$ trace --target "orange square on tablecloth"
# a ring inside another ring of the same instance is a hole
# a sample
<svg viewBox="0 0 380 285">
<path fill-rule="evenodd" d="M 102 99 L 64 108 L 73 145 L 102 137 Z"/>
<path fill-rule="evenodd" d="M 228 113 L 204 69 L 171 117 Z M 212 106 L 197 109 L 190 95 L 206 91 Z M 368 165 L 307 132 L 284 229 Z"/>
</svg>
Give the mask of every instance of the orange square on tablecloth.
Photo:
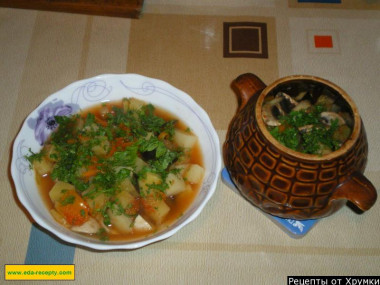
<svg viewBox="0 0 380 285">
<path fill-rule="evenodd" d="M 316 48 L 331 48 L 333 47 L 333 43 L 332 36 L 330 35 L 314 35 L 314 43 Z"/>
</svg>

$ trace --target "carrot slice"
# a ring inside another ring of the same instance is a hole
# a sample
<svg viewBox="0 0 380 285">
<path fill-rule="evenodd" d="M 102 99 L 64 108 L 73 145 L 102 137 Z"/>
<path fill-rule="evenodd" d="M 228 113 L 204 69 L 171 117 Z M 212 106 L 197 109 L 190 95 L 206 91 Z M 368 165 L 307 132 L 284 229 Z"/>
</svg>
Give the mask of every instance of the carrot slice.
<svg viewBox="0 0 380 285">
<path fill-rule="evenodd" d="M 158 139 L 161 140 L 165 139 L 170 135 L 168 133 L 164 131 L 165 132 L 161 132 L 158 136 Z"/>
<path fill-rule="evenodd" d="M 125 211 L 126 214 L 131 216 L 136 215 L 138 214 L 140 207 L 140 200 L 139 198 L 135 198 L 133 202 L 131 203 L 130 207 L 128 207 Z"/>
<path fill-rule="evenodd" d="M 118 137 L 111 142 L 111 146 L 109 151 L 106 157 L 112 157 L 116 151 L 123 151 L 129 146 L 135 143 L 133 142 L 135 141 L 125 141 L 125 139 L 121 137 Z"/>
<path fill-rule="evenodd" d="M 96 122 L 102 126 L 105 127 L 109 124 L 108 123 L 107 121 L 102 119 L 98 117 L 96 117 Z"/>
<path fill-rule="evenodd" d="M 71 225 L 77 225 L 75 226 L 81 225 L 86 222 L 89 218 L 89 207 L 82 197 L 74 190 L 69 190 L 63 195 L 57 203 L 56 201 L 55 207 L 58 212 L 63 215 L 67 222 Z"/>
<path fill-rule="evenodd" d="M 155 211 L 154 207 L 150 205 L 146 199 L 141 199 L 141 205 L 144 210 L 145 213 L 151 213 Z"/>
<path fill-rule="evenodd" d="M 78 136 L 79 141 L 82 142 L 82 143 L 87 141 L 90 140 L 90 137 L 81 135 L 80 133 Z"/>
<path fill-rule="evenodd" d="M 88 178 L 95 176 L 99 171 L 99 169 L 95 166 L 97 165 L 91 165 L 87 168 L 89 169 L 81 174 L 82 178 L 86 179 L 90 179 Z"/>
</svg>

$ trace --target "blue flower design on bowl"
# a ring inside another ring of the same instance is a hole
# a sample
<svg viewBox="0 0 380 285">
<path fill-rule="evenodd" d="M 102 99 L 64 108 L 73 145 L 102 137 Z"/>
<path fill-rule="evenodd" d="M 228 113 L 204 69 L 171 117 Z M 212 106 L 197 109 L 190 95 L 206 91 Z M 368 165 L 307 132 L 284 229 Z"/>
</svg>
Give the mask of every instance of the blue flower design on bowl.
<svg viewBox="0 0 380 285">
<path fill-rule="evenodd" d="M 52 131 L 56 129 L 58 125 L 55 118 L 57 116 L 66 116 L 72 114 L 73 108 L 68 105 L 64 105 L 62 101 L 54 103 L 49 103 L 43 107 L 39 112 L 38 118 L 36 120 L 34 128 L 34 132 L 35 138 L 40 145 L 43 145 L 47 138 L 48 138 Z"/>
</svg>

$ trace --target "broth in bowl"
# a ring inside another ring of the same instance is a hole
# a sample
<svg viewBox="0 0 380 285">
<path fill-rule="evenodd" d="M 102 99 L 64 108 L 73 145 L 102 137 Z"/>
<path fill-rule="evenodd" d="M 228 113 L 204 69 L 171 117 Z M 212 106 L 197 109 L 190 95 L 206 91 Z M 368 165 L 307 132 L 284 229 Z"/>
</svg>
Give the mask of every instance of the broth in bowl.
<svg viewBox="0 0 380 285">
<path fill-rule="evenodd" d="M 28 159 L 35 172 L 38 186 L 46 204 L 55 220 L 65 227 L 73 231 L 102 240 L 135 240 L 152 234 L 166 228 L 181 216 L 189 207 L 195 198 L 203 179 L 204 171 L 203 160 L 197 136 L 182 122 L 169 113 L 150 104 L 130 97 L 121 101 L 104 103 L 70 116 L 56 116 L 55 121 L 59 125 L 38 153 L 29 152 Z"/>
</svg>

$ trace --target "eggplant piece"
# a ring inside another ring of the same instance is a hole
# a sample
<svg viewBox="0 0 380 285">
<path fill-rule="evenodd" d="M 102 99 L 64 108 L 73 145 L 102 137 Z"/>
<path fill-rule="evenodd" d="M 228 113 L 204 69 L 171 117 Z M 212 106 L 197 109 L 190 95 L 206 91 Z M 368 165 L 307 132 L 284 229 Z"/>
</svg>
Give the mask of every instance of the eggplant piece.
<svg viewBox="0 0 380 285">
<path fill-rule="evenodd" d="M 156 151 L 155 149 L 151 151 L 149 151 L 141 152 L 142 159 L 145 161 L 154 160 L 156 157 Z"/>
</svg>

